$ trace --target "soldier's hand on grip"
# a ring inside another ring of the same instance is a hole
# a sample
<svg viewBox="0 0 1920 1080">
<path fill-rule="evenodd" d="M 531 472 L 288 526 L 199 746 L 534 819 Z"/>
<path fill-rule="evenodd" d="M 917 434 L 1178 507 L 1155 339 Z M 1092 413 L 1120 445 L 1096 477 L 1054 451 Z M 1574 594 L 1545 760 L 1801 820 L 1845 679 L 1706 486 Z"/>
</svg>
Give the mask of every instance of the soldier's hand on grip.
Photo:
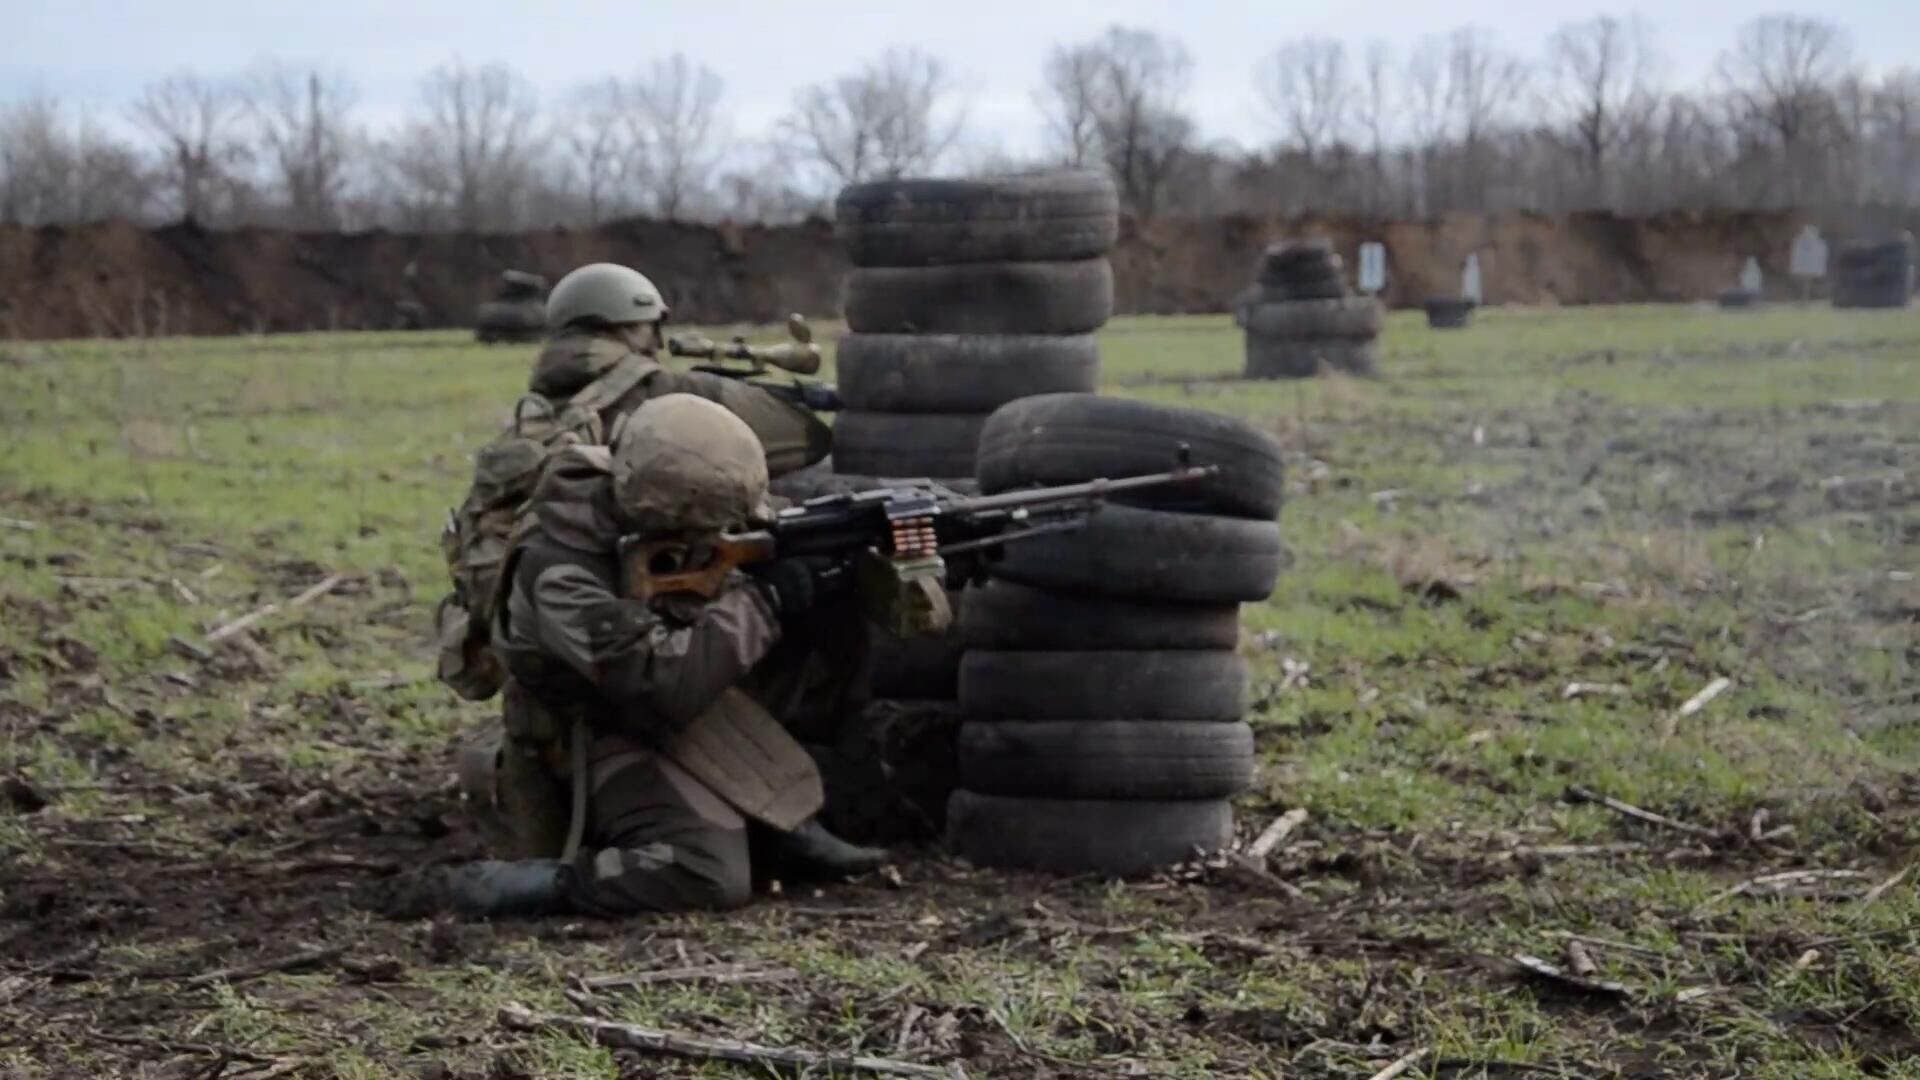
<svg viewBox="0 0 1920 1080">
<path fill-rule="evenodd" d="M 845 593 L 849 586 L 849 574 L 839 560 L 825 556 L 792 556 L 748 568 L 749 572 L 772 597 L 782 622 L 790 622 Z"/>
</svg>

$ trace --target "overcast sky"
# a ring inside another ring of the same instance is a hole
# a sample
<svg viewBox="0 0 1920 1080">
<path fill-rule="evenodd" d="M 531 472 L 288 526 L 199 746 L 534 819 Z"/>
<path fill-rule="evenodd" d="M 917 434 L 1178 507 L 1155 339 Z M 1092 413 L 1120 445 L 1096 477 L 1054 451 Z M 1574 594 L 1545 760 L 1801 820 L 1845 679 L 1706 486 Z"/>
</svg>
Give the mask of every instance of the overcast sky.
<svg viewBox="0 0 1920 1080">
<path fill-rule="evenodd" d="M 795 87 L 834 76 L 894 45 L 913 45 L 945 59 L 966 91 L 970 134 L 977 143 L 1018 153 L 1036 148 L 1041 124 L 1030 99 L 1046 53 L 1056 43 L 1091 38 L 1114 23 L 1156 30 L 1184 41 L 1197 65 L 1190 104 L 1206 136 L 1257 146 L 1271 136 L 1250 79 L 1258 60 L 1283 40 L 1309 34 L 1336 36 L 1356 46 L 1378 36 L 1403 51 L 1422 36 L 1469 24 L 1492 28 L 1506 47 L 1532 59 L 1555 26 L 1610 10 L 1587 0 L 1185 0 L 1155 3 L 1139 0 L 707 0 L 596 2 L 585 0 L 305 0 L 0 0 L 0 101 L 39 91 L 116 120 L 145 80 L 183 68 L 206 74 L 233 74 L 267 57 L 342 71 L 360 87 L 365 118 L 377 124 L 406 109 L 421 74 L 449 58 L 508 62 L 550 98 L 585 78 L 626 72 L 653 57 L 680 50 L 717 71 L 727 83 L 725 103 L 738 134 L 757 137 L 786 110 Z M 1704 78 L 1740 23 L 1773 7 L 1730 0 L 1675 0 L 1640 10 L 1654 25 L 1675 82 L 1690 84 Z M 1920 23 L 1915 0 L 1826 0 L 1815 10 L 1849 30 L 1857 57 L 1873 69 L 1920 63 Z"/>
</svg>

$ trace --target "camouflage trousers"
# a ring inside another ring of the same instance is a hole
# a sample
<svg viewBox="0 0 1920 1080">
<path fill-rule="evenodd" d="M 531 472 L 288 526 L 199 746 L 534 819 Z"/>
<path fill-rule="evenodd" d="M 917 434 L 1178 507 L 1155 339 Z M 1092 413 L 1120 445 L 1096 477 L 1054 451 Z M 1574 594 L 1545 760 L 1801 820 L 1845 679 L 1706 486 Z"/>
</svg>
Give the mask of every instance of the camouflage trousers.
<svg viewBox="0 0 1920 1080">
<path fill-rule="evenodd" d="M 583 841 L 573 859 L 571 902 L 580 911 L 604 916 L 739 907 L 751 898 L 752 876 L 748 820 L 706 785 L 637 737 L 589 728 L 584 768 L 586 789 Z M 740 685 L 803 741 L 829 740 L 843 720 L 857 716 L 868 698 L 867 630 L 857 611 L 849 604 L 835 606 L 791 631 Z M 570 755 L 553 741 L 538 745 L 509 737 L 501 751 L 498 790 L 506 842 L 514 857 L 552 857 L 563 853 L 573 794 Z M 509 685 L 507 709 L 539 707 Z M 508 731 L 525 731 L 529 725 L 508 718 Z"/>
</svg>

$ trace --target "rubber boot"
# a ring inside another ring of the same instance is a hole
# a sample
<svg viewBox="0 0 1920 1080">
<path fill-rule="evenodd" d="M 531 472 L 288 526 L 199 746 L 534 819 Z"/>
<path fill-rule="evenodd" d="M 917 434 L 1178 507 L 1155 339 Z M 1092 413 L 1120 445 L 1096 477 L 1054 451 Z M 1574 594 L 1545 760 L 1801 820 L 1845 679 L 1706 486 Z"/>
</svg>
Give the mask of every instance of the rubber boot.
<svg viewBox="0 0 1920 1080">
<path fill-rule="evenodd" d="M 467 864 L 447 870 L 445 881 L 449 905 L 458 914 L 472 918 L 523 917 L 567 913 L 563 876 L 571 871 L 569 865 L 553 858 L 514 861 L 486 860 Z"/>
<path fill-rule="evenodd" d="M 791 831 L 772 835 L 769 846 L 781 874 L 792 877 L 848 877 L 868 873 L 878 869 L 888 861 L 889 853 L 883 849 L 852 844 L 833 834 L 815 819 L 810 819 Z"/>
</svg>

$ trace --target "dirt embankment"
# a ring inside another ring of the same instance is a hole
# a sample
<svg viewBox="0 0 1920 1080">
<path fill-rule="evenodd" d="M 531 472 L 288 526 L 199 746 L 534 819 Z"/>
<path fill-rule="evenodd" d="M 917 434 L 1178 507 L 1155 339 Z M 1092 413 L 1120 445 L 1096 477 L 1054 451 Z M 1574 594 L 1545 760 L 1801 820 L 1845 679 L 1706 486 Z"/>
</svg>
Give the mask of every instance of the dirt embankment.
<svg viewBox="0 0 1920 1080">
<path fill-rule="evenodd" d="M 780 227 L 687 225 L 631 220 L 591 230 L 556 230 L 511 235 L 301 234 L 263 230 L 213 232 L 182 226 L 148 230 L 117 224 L 67 229 L 0 226 L 0 337 L 37 338 L 395 327 L 403 300 L 420 303 L 430 326 L 467 326 L 498 271 L 512 266 L 557 277 L 576 264 L 605 259 L 639 266 L 663 286 L 679 320 L 693 322 L 771 321 L 793 310 L 824 317 L 838 312 L 844 262 L 824 221 Z M 1630 220 L 1599 213 L 1566 217 L 1454 215 L 1430 222 L 1230 218 L 1127 224 L 1115 254 L 1119 311 L 1130 313 L 1220 312 L 1246 280 L 1257 251 L 1271 240 L 1309 234 L 1332 236 L 1352 269 L 1360 241 L 1378 237 L 1389 252 L 1389 302 L 1399 306 L 1458 291 L 1460 265 L 1469 252 L 1479 252 L 1489 302 L 1571 304 L 1700 299 L 1731 286 L 1747 256 L 1759 256 L 1771 292 L 1786 295 L 1789 245 L 1807 216 L 1774 214 L 1682 214 Z M 1920 213 L 1823 223 L 1829 239 L 1871 238 L 1920 224 Z"/>
</svg>

